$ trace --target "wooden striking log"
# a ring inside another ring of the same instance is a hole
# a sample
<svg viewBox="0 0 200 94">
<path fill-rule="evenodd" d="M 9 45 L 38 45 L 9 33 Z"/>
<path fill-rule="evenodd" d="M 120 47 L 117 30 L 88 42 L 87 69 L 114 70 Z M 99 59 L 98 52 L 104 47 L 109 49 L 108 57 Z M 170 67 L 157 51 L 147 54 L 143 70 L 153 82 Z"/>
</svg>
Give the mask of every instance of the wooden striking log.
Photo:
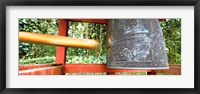
<svg viewBox="0 0 200 94">
<path fill-rule="evenodd" d="M 44 44 L 48 45 L 63 46 L 70 47 L 81 48 L 94 49 L 98 46 L 98 42 L 94 40 L 88 39 L 84 39 L 74 38 L 59 36 L 50 35 L 42 34 L 31 33 L 25 32 L 19 32 L 19 41 L 24 42 L 33 43 Z"/>
</svg>

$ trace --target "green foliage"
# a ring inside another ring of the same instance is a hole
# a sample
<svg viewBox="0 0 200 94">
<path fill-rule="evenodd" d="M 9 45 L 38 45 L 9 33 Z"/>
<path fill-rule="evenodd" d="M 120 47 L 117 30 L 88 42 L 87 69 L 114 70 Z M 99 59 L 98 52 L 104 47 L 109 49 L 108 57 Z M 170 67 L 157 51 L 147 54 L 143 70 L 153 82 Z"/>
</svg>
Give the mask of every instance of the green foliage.
<svg viewBox="0 0 200 94">
<path fill-rule="evenodd" d="M 55 61 L 55 57 L 44 57 L 40 58 L 35 58 L 23 60 L 21 60 L 18 62 L 22 65 L 29 64 L 53 64 Z"/>
<path fill-rule="evenodd" d="M 106 56 L 105 55 L 103 56 L 96 57 L 94 56 L 85 57 L 81 56 L 67 56 L 67 63 L 71 64 L 69 63 L 76 64 L 106 64 Z"/>
<path fill-rule="evenodd" d="M 19 19 L 19 31 L 28 32 L 32 32 L 36 33 L 45 34 L 57 35 L 58 27 L 58 20 L 54 19 Z M 55 47 L 53 46 L 44 45 L 40 44 L 33 44 L 20 42 L 19 45 L 19 58 L 22 59 L 26 59 L 42 57 L 47 56 L 54 56 L 55 54 Z"/>
<path fill-rule="evenodd" d="M 21 58 L 29 52 L 32 47 L 33 46 L 28 44 L 30 43 L 20 43 L 19 46 L 19 57 Z"/>
<path fill-rule="evenodd" d="M 181 62 L 181 19 L 167 19 L 166 21 L 162 22 L 161 21 L 161 25 L 162 29 L 165 42 L 166 46 L 167 53 L 168 57 L 168 60 L 170 64 L 180 64 Z"/>
<path fill-rule="evenodd" d="M 71 37 L 76 38 L 89 39 L 93 39 L 98 41 L 99 42 L 99 46 L 94 50 L 85 49 L 77 48 L 68 48 L 67 52 L 67 62 L 74 63 L 106 63 L 106 31 L 106 27 L 105 25 L 90 23 L 72 22 L 70 22 L 69 25 L 70 25 L 69 27 L 68 36 Z M 68 58 L 69 57 L 75 57 L 73 58 Z"/>
<path fill-rule="evenodd" d="M 31 32 L 43 34 L 50 34 L 54 35 L 57 34 L 58 24 L 58 20 L 54 19 L 19 19 L 19 31 L 27 32 Z"/>
</svg>

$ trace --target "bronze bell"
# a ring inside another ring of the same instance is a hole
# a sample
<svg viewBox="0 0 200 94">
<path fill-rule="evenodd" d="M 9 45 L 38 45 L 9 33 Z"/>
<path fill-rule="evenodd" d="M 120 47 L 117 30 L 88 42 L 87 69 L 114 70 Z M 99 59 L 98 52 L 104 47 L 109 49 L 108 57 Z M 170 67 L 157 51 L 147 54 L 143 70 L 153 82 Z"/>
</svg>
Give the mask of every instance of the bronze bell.
<svg viewBox="0 0 200 94">
<path fill-rule="evenodd" d="M 107 66 L 108 68 L 129 69 L 167 69 L 169 68 L 168 64 L 168 60 L 164 42 L 162 32 L 159 21 L 158 19 L 112 19 L 110 20 L 109 21 L 109 26 L 107 42 L 108 42 L 107 55 Z"/>
</svg>

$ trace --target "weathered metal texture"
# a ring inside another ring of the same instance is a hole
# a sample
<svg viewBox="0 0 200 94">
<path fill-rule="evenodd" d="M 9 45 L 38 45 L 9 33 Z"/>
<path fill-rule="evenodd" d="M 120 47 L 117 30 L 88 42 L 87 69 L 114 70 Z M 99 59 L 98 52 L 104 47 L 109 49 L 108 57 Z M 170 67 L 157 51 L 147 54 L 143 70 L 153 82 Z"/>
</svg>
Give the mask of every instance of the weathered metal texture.
<svg viewBox="0 0 200 94">
<path fill-rule="evenodd" d="M 52 67 L 48 67 L 38 68 L 30 69 L 19 71 L 19 75 L 62 75 L 63 73 L 63 66 L 54 66 Z"/>
<path fill-rule="evenodd" d="M 107 68 L 107 72 L 151 72 L 151 70 L 135 70 L 131 69 L 133 70 L 123 69 L 117 69 L 111 68 Z"/>
<path fill-rule="evenodd" d="M 107 55 L 107 64 L 108 68 L 131 69 L 168 69 L 168 60 L 167 55 L 165 49 L 165 44 L 163 38 L 162 31 L 159 22 L 159 20 L 155 19 L 113 19 L 109 21 L 109 27 L 108 38 L 109 46 L 107 50 L 108 51 Z"/>
</svg>

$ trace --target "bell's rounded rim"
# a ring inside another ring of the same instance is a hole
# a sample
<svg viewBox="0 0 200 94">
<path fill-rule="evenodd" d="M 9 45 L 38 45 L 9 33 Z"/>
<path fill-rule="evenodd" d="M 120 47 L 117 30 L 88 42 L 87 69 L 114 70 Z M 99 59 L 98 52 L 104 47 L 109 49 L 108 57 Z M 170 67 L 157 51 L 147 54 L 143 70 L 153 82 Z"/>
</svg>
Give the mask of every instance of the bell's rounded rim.
<svg viewBox="0 0 200 94">
<path fill-rule="evenodd" d="M 158 70 L 169 69 L 169 67 L 114 67 L 108 66 L 108 68 L 119 69 L 126 69 L 139 70 Z"/>
</svg>

